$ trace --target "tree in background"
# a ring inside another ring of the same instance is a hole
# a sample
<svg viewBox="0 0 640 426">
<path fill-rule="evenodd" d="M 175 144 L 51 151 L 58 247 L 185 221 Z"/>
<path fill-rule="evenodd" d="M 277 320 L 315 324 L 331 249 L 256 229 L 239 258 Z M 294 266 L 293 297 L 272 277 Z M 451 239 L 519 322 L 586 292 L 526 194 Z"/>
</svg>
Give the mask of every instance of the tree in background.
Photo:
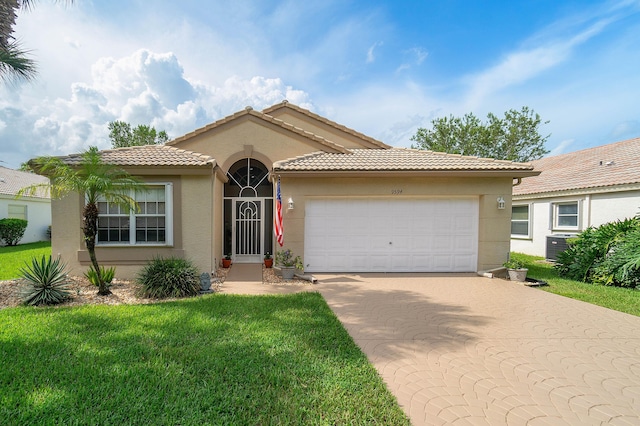
<svg viewBox="0 0 640 426">
<path fill-rule="evenodd" d="M 30 162 L 33 168 L 40 174 L 47 176 L 50 180 L 50 184 L 38 184 L 23 188 L 19 191 L 19 195 L 32 194 L 39 188 L 45 187 L 49 189 L 52 198 L 61 198 L 66 195 L 73 192 L 80 194 L 85 200 L 85 204 L 82 215 L 82 226 L 85 242 L 99 285 L 98 295 L 107 295 L 111 293 L 108 284 L 102 275 L 103 270 L 99 265 L 96 257 L 95 248 L 98 220 L 98 201 L 102 200 L 119 204 L 133 210 L 137 208 L 136 202 L 130 195 L 132 190 L 140 190 L 145 188 L 141 181 L 120 168 L 103 162 L 99 150 L 95 147 L 91 147 L 82 154 L 82 159 L 76 166 L 71 166 L 63 162 L 60 158 L 47 156 L 38 158 Z"/>
<path fill-rule="evenodd" d="M 472 156 L 520 162 L 526 162 L 540 158 L 549 152 L 544 145 L 550 135 L 542 136 L 539 129 L 541 125 L 550 123 L 542 122 L 539 115 L 527 107 L 523 107 L 520 111 L 512 109 L 506 112 L 502 119 L 491 113 L 487 114 L 487 122 L 482 122 L 472 112 L 460 117 L 451 116 L 432 120 L 432 129 L 419 128 L 417 133 L 410 139 L 416 143 L 412 148 Z"/>
<path fill-rule="evenodd" d="M 9 80 L 13 78 L 29 80 L 34 78 L 36 74 L 36 67 L 35 62 L 27 57 L 28 51 L 23 50 L 13 35 L 17 12 L 20 9 L 26 10 L 31 8 L 35 2 L 34 0 L 0 0 L 0 79 Z M 66 0 L 65 3 L 73 3 L 73 0 Z"/>
<path fill-rule="evenodd" d="M 112 143 L 112 148 L 118 148 L 134 146 L 139 146 L 157 144 L 162 144 L 168 142 L 168 135 L 164 130 L 157 132 L 155 128 L 147 125 L 139 125 L 134 128 L 128 123 L 121 121 L 113 121 L 108 124 L 109 132 L 109 137 Z"/>
</svg>

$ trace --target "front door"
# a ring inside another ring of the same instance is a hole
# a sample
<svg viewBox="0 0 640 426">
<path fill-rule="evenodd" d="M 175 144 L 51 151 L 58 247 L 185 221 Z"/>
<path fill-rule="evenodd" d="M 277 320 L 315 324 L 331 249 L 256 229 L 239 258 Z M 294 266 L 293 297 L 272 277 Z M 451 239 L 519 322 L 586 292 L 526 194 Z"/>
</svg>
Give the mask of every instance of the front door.
<svg viewBox="0 0 640 426">
<path fill-rule="evenodd" d="M 224 188 L 224 233 L 223 250 L 225 255 L 231 254 L 232 260 L 239 263 L 261 263 L 265 252 L 272 252 L 273 244 L 273 187 L 268 178 L 268 169 L 262 163 L 255 159 L 245 158 L 233 164 L 227 173 L 228 180 Z"/>
<path fill-rule="evenodd" d="M 233 199 L 233 234 L 234 234 L 232 251 L 234 261 L 240 263 L 252 263 L 261 262 L 264 237 L 264 200 L 257 198 L 247 198 L 237 199 Z"/>
</svg>

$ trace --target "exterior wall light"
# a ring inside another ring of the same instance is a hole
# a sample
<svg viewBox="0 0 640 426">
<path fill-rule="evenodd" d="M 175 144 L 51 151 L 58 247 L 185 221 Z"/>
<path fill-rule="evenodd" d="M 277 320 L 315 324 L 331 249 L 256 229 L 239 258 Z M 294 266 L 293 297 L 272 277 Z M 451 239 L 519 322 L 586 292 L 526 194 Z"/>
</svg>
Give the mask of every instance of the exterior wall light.
<svg viewBox="0 0 640 426">
<path fill-rule="evenodd" d="M 294 202 L 292 198 L 289 198 L 288 201 L 288 210 L 293 210 L 294 208 Z"/>
<path fill-rule="evenodd" d="M 497 199 L 497 208 L 501 210 L 504 209 L 505 209 L 505 201 L 503 197 L 501 196 L 500 195 Z"/>
</svg>

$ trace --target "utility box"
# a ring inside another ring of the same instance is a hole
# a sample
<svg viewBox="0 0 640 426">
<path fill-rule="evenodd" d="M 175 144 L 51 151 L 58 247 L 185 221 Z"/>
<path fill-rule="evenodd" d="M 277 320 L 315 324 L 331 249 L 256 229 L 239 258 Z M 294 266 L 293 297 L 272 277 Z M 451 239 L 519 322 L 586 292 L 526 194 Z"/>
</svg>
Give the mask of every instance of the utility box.
<svg viewBox="0 0 640 426">
<path fill-rule="evenodd" d="M 576 237 L 576 234 L 558 234 L 554 235 L 547 236 L 546 245 L 546 260 L 556 261 L 559 253 L 564 251 L 568 248 L 567 239 Z"/>
</svg>

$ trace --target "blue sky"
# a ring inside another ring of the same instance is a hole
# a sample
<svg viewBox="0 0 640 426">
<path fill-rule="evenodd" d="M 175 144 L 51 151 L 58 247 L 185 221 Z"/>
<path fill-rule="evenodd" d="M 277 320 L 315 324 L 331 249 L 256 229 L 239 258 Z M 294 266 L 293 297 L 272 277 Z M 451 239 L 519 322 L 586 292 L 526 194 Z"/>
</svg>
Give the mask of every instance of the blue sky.
<svg viewBox="0 0 640 426">
<path fill-rule="evenodd" d="M 72 7 L 43 0 L 32 11 L 20 13 L 16 35 L 39 63 L 39 76 L 33 83 L 0 84 L 0 163 L 11 168 L 39 154 L 62 155 L 81 151 L 92 145 L 109 148 L 107 122 L 117 120 L 153 125 L 175 138 L 250 105 L 259 110 L 285 99 L 395 146 L 411 146 L 410 138 L 418 127 L 429 127 L 433 118 L 472 112 L 483 119 L 490 111 L 500 116 L 507 110 L 529 106 L 550 123 L 542 127 L 543 134 L 551 134 L 546 146 L 554 155 L 640 136 L 640 0 L 587 1 L 476 1 L 472 0 L 410 1 L 196 1 L 76 0 Z"/>
</svg>

